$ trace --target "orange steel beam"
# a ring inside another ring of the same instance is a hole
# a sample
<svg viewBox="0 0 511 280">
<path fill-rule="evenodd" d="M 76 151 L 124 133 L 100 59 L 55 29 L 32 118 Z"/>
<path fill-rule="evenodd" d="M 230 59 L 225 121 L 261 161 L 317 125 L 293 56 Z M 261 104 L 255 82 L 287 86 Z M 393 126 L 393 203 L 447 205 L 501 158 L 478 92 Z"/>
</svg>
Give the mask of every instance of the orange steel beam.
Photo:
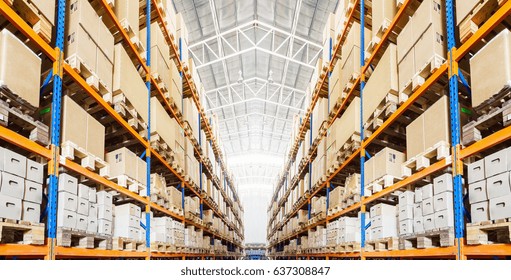
<svg viewBox="0 0 511 280">
<path fill-rule="evenodd" d="M 421 249 L 399 250 L 393 251 L 371 252 L 362 252 L 364 257 L 374 258 L 389 257 L 450 257 L 455 258 L 457 251 L 456 245 L 451 247 L 445 247 L 433 248 Z"/>
<path fill-rule="evenodd" d="M 0 244 L 0 256 L 45 256 L 48 252 L 48 245 L 36 245 L 16 244 Z"/>
<path fill-rule="evenodd" d="M 144 258 L 148 256 L 148 252 L 145 251 L 141 252 L 135 252 L 114 250 L 92 249 L 79 248 L 73 247 L 67 247 L 55 246 L 55 253 L 57 257 L 61 256 L 62 257 L 101 257 L 106 258 L 110 257 L 114 258 L 119 257 L 140 258 Z"/>
<path fill-rule="evenodd" d="M 51 159 L 52 155 L 51 150 L 46 148 L 27 138 L 5 127 L 0 126 L 0 138 L 12 144 L 16 145 L 25 149 L 26 150 L 39 155 L 47 159 Z"/>
<path fill-rule="evenodd" d="M 491 244 L 489 245 L 465 245 L 464 248 L 464 254 L 467 256 L 511 256 L 511 244 Z"/>
<path fill-rule="evenodd" d="M 501 143 L 507 140 L 511 139 L 511 125 L 496 132 L 469 146 L 465 148 L 460 150 L 460 158 L 466 158 L 479 152 Z"/>
</svg>

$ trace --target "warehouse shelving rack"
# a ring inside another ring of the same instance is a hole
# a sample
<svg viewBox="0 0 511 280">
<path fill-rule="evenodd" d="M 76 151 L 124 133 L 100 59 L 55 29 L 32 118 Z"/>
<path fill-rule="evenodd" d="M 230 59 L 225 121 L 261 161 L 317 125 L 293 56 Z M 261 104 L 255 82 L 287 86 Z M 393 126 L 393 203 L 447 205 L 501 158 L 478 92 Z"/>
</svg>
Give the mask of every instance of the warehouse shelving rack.
<svg viewBox="0 0 511 280">
<path fill-rule="evenodd" d="M 310 198 L 318 194 L 325 189 L 329 190 L 332 179 L 358 158 L 362 158 L 360 167 L 362 179 L 364 170 L 363 161 L 365 154 L 365 149 L 407 110 L 416 101 L 429 89 L 447 75 L 449 86 L 449 90 L 452 154 L 450 158 L 441 160 L 393 185 L 375 194 L 368 196 L 361 195 L 361 201 L 335 214 L 306 227 L 300 231 L 270 244 L 270 247 L 282 247 L 285 242 L 307 233 L 308 229 L 324 224 L 358 210 L 364 212 L 367 204 L 405 187 L 425 177 L 448 167 L 452 167 L 453 172 L 455 216 L 455 246 L 434 248 L 375 252 L 368 252 L 364 250 L 364 240 L 362 239 L 360 252 L 342 253 L 309 253 L 286 256 L 279 251 L 272 257 L 280 259 L 312 259 L 355 258 L 359 259 L 374 258 L 449 258 L 454 259 L 481 258 L 511 255 L 511 244 L 467 245 L 464 239 L 464 223 L 462 191 L 463 160 L 511 139 L 511 127 L 504 128 L 467 147 L 462 147 L 460 143 L 460 111 L 458 105 L 458 62 L 464 58 L 469 52 L 511 14 L 511 0 L 505 3 L 464 43 L 460 47 L 456 48 L 454 12 L 454 5 L 452 0 L 446 0 L 446 16 L 448 56 L 447 61 L 443 64 L 416 90 L 409 97 L 373 134 L 366 139 L 362 139 L 361 147 L 343 162 L 332 175 L 328 177 L 327 181 L 314 190 L 309 189 L 309 199 L 299 205 L 281 222 L 268 232 L 270 237 L 310 202 Z M 362 73 L 366 73 L 380 51 L 385 47 L 392 32 L 407 10 L 417 0 L 405 0 L 401 5 L 394 19 L 366 62 L 363 51 L 361 49 Z M 323 75 L 318 82 L 305 117 L 305 121 L 300 127 L 298 135 L 292 146 L 288 161 L 285 166 L 285 171 L 289 168 L 308 126 L 307 120 L 311 119 L 312 111 L 319 97 L 319 92 L 325 84 L 328 75 Z M 338 37 L 339 42 L 334 48 L 334 52 L 328 67 L 328 72 L 332 70 L 338 58 L 338 54 L 344 38 L 352 23 L 355 19 L 356 7 L 360 6 L 358 13 L 362 22 L 365 17 L 364 0 L 355 0 L 353 8 L 349 14 L 342 33 Z M 361 93 L 365 79 L 364 74 L 357 78 L 346 98 L 329 122 L 329 128 L 335 119 L 340 116 L 350 101 L 350 97 L 354 96 L 356 87 L 360 86 Z M 280 190 L 288 179 L 280 180 L 274 193 L 272 201 L 277 201 L 277 209 L 281 207 L 288 197 L 293 185 L 287 186 L 288 190 L 278 202 L 277 197 Z M 312 146 L 307 159 L 307 165 L 312 164 L 312 156 L 317 148 Z M 274 208 L 269 221 L 269 226 L 276 218 L 278 212 Z M 361 236 L 364 237 L 365 222 L 361 226 Z M 361 187 L 362 195 L 364 190 L 362 182 Z M 362 33 L 361 42 L 365 41 Z M 319 137 L 324 138 L 326 133 Z"/>
<path fill-rule="evenodd" d="M 0 138 L 14 145 L 48 160 L 48 170 L 50 181 L 48 188 L 49 200 L 48 227 L 48 237 L 46 245 L 0 244 L 0 255 L 4 256 L 29 257 L 42 257 L 46 259 L 65 258 L 172 258 L 183 259 L 187 258 L 208 259 L 218 258 L 225 259 L 236 258 L 240 256 L 231 252 L 225 255 L 186 253 L 171 254 L 150 252 L 150 230 L 149 226 L 146 235 L 147 250 L 143 252 L 134 252 L 110 250 L 71 248 L 56 246 L 56 199 L 58 176 L 58 171 L 60 166 L 84 176 L 93 181 L 120 193 L 146 206 L 147 218 L 151 209 L 181 221 L 185 224 L 195 226 L 214 238 L 219 239 L 226 243 L 229 248 L 242 248 L 242 244 L 229 239 L 214 232 L 207 228 L 170 211 L 150 201 L 150 160 L 152 156 L 181 181 L 183 204 L 185 187 L 192 194 L 200 198 L 202 203 L 209 208 L 243 239 L 243 224 L 239 214 L 235 210 L 234 215 L 240 225 L 241 229 L 228 222 L 225 216 L 212 205 L 202 199 L 202 193 L 191 185 L 185 182 L 184 178 L 174 169 L 150 146 L 149 141 L 144 139 L 107 103 L 103 100 L 102 96 L 92 89 L 78 73 L 63 61 L 63 50 L 66 0 L 57 0 L 56 48 L 53 48 L 34 32 L 31 27 L 4 2 L 0 0 L 0 13 L 18 30 L 28 39 L 33 42 L 44 55 L 54 63 L 53 72 L 54 86 L 52 100 L 52 112 L 59 112 L 52 115 L 51 145 L 48 149 L 7 128 L 0 127 Z M 106 179 L 74 162 L 59 156 L 60 132 L 60 111 L 62 92 L 63 75 L 67 75 L 80 87 L 109 115 L 146 149 L 145 153 L 148 165 L 147 180 L 147 197 L 142 197 Z M 239 200 L 233 181 L 227 170 L 220 150 L 216 141 L 212 136 L 212 129 L 206 121 L 199 129 L 204 129 L 212 142 L 216 156 L 219 160 L 224 174 L 224 182 L 222 186 L 217 178 L 213 181 L 220 191 L 224 200 L 234 210 L 233 203 L 226 193 L 226 187 L 230 188 L 235 201 Z M 130 50 L 146 73 L 150 72 L 150 47 L 147 52 L 147 65 L 129 39 L 128 34 L 124 31 L 108 3 L 104 0 L 97 0 L 97 4 L 113 22 L 122 37 L 124 45 Z M 178 64 L 178 70 L 185 74 L 183 64 L 178 55 L 180 51 L 170 41 L 171 36 L 165 26 L 162 14 L 158 7 L 158 0 L 148 0 L 146 4 L 146 18 L 148 46 L 150 46 L 150 32 L 151 14 L 156 14 L 161 27 L 169 40 L 174 57 Z M 148 100 L 153 96 L 152 85 L 167 111 L 183 128 L 183 124 L 168 102 L 163 98 L 163 93 L 152 76 L 147 74 L 145 80 L 148 90 Z M 192 80 L 187 75 L 183 75 L 201 116 L 205 119 L 205 113 L 201 106 L 196 88 Z M 208 159 L 199 155 L 201 166 Z M 202 152 L 195 147 L 195 153 L 202 156 Z M 213 171 L 206 168 L 210 176 L 214 176 Z M 149 225 L 149 218 L 145 224 Z"/>
</svg>

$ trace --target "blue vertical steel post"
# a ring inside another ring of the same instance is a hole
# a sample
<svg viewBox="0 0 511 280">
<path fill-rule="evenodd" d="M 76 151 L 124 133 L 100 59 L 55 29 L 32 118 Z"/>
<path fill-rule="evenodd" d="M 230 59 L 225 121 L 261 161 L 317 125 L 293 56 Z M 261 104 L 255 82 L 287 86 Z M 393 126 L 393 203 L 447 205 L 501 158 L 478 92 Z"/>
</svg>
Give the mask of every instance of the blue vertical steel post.
<svg viewBox="0 0 511 280">
<path fill-rule="evenodd" d="M 199 167 L 199 186 L 201 191 L 202 191 L 202 187 L 203 181 L 202 183 L 203 177 L 203 165 L 202 160 Z M 201 128 L 202 130 L 201 123 L 201 116 L 199 112 L 198 115 L 198 120 L 199 130 L 198 128 L 199 133 L 198 138 L 199 136 L 199 144 L 202 148 L 202 137 Z M 200 198 L 200 215 L 202 219 L 202 209 L 203 211 L 202 204 L 202 198 Z M 203 152 L 205 152 L 204 150 Z M 180 42 L 181 44 L 181 41 Z"/>
<path fill-rule="evenodd" d="M 53 78 L 54 82 L 53 87 L 51 122 L 51 142 L 53 154 L 52 167 L 52 171 L 49 175 L 48 204 L 47 229 L 47 234 L 49 238 L 56 238 L 57 217 L 58 169 L 58 148 L 60 145 L 61 121 L 62 82 L 62 74 L 64 46 L 65 18 L 66 3 L 65 0 L 58 0 L 57 6 L 56 31 L 56 49 L 58 53 L 57 61 L 55 63 L 55 69 L 58 71 L 53 71 Z"/>
<path fill-rule="evenodd" d="M 365 7 L 364 0 L 360 0 L 360 28 L 361 32 L 360 37 L 360 62 L 361 70 L 364 68 L 365 60 L 365 21 Z M 360 93 L 360 140 L 362 144 L 364 137 L 363 109 L 363 92 L 365 85 L 365 73 L 361 71 Z M 365 183 L 364 178 L 365 169 L 364 171 L 365 159 L 365 149 L 362 149 L 360 159 L 361 180 L 360 189 L 360 196 L 363 197 L 365 196 L 364 187 Z M 365 206 L 362 206 L 360 218 L 361 228 L 361 248 L 365 248 Z"/>
<path fill-rule="evenodd" d="M 463 166 L 458 165 L 458 152 L 460 148 L 460 116 L 458 92 L 458 65 L 453 56 L 456 49 L 455 31 L 454 8 L 453 0 L 446 0 L 446 19 L 447 41 L 448 54 L 449 82 L 450 104 L 450 114 L 451 136 L 452 147 L 454 148 L 453 154 L 454 172 L 453 170 L 454 196 L 455 236 L 458 242 L 457 251 L 458 258 L 461 257 L 462 238 L 464 237 L 464 225 L 462 179 Z"/>
<path fill-rule="evenodd" d="M 309 162 L 309 175 L 308 173 L 309 179 L 309 184 L 308 188 L 310 192 L 312 188 L 312 170 L 313 172 L 312 162 Z M 307 140 L 311 141 L 312 137 L 312 126 L 313 116 L 311 112 L 310 121 L 310 139 L 304 139 L 304 141 L 308 141 Z M 311 206 L 309 202 L 308 210 L 308 214 L 309 220 L 311 217 Z"/>
<path fill-rule="evenodd" d="M 180 187 L 181 189 L 181 195 L 182 201 L 181 201 L 183 212 L 184 214 L 185 212 L 185 190 L 184 183 L 179 183 L 178 188 Z"/>
<path fill-rule="evenodd" d="M 151 0 L 146 0 L 146 47 L 146 52 L 148 71 L 150 71 L 151 63 Z M 146 84 L 148 92 L 148 112 L 147 135 L 149 146 L 151 141 L 151 82 L 149 78 L 151 73 L 146 73 Z M 146 193 L 147 197 L 151 196 L 150 178 L 151 172 L 151 154 L 149 148 L 147 153 L 146 151 Z M 148 204 L 146 207 L 146 246 L 150 248 L 150 235 L 151 223 L 150 208 Z"/>
</svg>

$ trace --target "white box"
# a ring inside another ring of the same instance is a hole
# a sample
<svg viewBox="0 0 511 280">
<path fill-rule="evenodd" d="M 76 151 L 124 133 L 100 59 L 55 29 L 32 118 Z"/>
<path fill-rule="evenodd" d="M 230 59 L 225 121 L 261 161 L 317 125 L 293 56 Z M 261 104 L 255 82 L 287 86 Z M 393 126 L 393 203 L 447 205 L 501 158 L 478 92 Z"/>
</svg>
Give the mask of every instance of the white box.
<svg viewBox="0 0 511 280">
<path fill-rule="evenodd" d="M 490 220 L 489 209 L 489 202 L 487 201 L 483 201 L 481 202 L 475 203 L 471 205 L 471 221 L 472 223 L 476 223 L 484 221 L 488 221 Z"/>
<path fill-rule="evenodd" d="M 423 200 L 434 197 L 433 196 L 433 184 L 430 184 L 426 185 L 421 188 L 422 194 L 422 200 Z"/>
<path fill-rule="evenodd" d="M 89 202 L 93 203 L 97 203 L 97 193 L 96 189 L 92 187 L 93 188 L 89 188 L 89 194 L 88 198 Z"/>
<path fill-rule="evenodd" d="M 424 232 L 424 218 L 421 216 L 417 217 L 414 217 L 413 224 L 414 222 L 414 227 L 413 229 L 415 233 L 419 233 Z"/>
<path fill-rule="evenodd" d="M 467 179 L 469 184 L 485 179 L 485 172 L 484 163 L 485 161 L 486 160 L 482 159 L 468 165 Z"/>
<path fill-rule="evenodd" d="M 453 193 L 451 192 L 444 192 L 434 196 L 433 200 L 434 210 L 436 212 L 448 209 L 453 209 Z"/>
<path fill-rule="evenodd" d="M 98 204 L 97 207 L 98 216 L 97 214 L 98 219 L 101 219 L 109 221 L 113 221 L 113 210 L 111 206 L 106 205 L 102 204 Z"/>
<path fill-rule="evenodd" d="M 449 191 L 452 192 L 453 190 L 453 185 L 452 174 L 448 173 L 439 176 L 435 178 L 434 177 L 433 183 L 434 195 L 439 194 L 443 192 Z"/>
<path fill-rule="evenodd" d="M 399 208 L 411 205 L 413 205 L 415 200 L 415 193 L 411 191 L 405 191 L 399 195 Z"/>
<path fill-rule="evenodd" d="M 89 201 L 89 215 L 87 216 L 92 217 L 98 218 L 98 208 L 97 204 L 93 203 L 90 203 Z"/>
<path fill-rule="evenodd" d="M 423 216 L 430 215 L 434 213 L 434 211 L 433 198 L 427 198 L 429 199 L 424 199 L 422 202 L 422 210 Z"/>
<path fill-rule="evenodd" d="M 490 219 L 492 220 L 510 218 L 511 216 L 511 195 L 507 195 L 502 197 L 494 198 L 489 200 L 489 205 Z"/>
<path fill-rule="evenodd" d="M 486 184 L 487 194 L 489 199 L 505 196 L 511 193 L 510 185 L 509 180 L 509 174 L 510 173 L 506 172 L 505 173 L 501 173 L 497 175 L 490 177 L 486 179 Z"/>
<path fill-rule="evenodd" d="M 469 200 L 470 204 L 476 203 L 478 202 L 487 201 L 488 199 L 486 184 L 486 180 L 484 180 L 475 182 L 469 184 Z"/>
<path fill-rule="evenodd" d="M 60 227 L 69 228 L 73 229 L 76 228 L 77 219 L 76 215 L 77 215 L 74 211 L 70 211 L 62 208 L 58 208 L 57 211 L 57 226 Z"/>
<path fill-rule="evenodd" d="M 140 227 L 140 217 L 133 216 L 129 215 L 118 215 L 117 212 L 114 218 L 114 230 L 118 227 L 124 228 L 125 227 L 132 227 L 137 228 L 135 227 Z"/>
<path fill-rule="evenodd" d="M 421 217 L 423 216 L 422 203 L 420 202 L 414 204 L 414 217 Z"/>
<path fill-rule="evenodd" d="M 413 219 L 414 215 L 414 206 L 413 204 L 411 205 L 407 205 L 403 207 L 400 207 L 399 212 L 399 221 L 409 220 Z"/>
<path fill-rule="evenodd" d="M 66 173 L 61 173 L 63 174 L 59 174 L 59 192 L 65 191 L 66 192 L 76 195 L 78 194 L 78 183 L 77 178 L 74 177 Z"/>
<path fill-rule="evenodd" d="M 23 200 L 22 205 L 23 209 L 22 213 L 22 217 L 21 220 L 35 223 L 39 223 L 40 221 L 40 215 L 41 205 L 37 203 L 28 202 Z"/>
<path fill-rule="evenodd" d="M 89 208 L 90 208 L 88 199 L 80 198 L 78 198 L 78 202 L 77 213 L 79 214 L 88 216 L 89 214 Z"/>
<path fill-rule="evenodd" d="M 87 226 L 87 232 L 95 233 L 98 232 L 98 221 L 97 217 L 89 216 L 88 215 Z"/>
<path fill-rule="evenodd" d="M 22 200 L 1 194 L 0 195 L 0 217 L 4 218 L 9 219 L 21 220 L 22 214 Z"/>
<path fill-rule="evenodd" d="M 20 177 L 24 178 L 26 175 L 26 166 L 27 164 L 26 157 L 7 149 L 3 149 L 3 158 L 0 159 L 2 161 L 3 171 L 7 172 Z"/>
<path fill-rule="evenodd" d="M 77 211 L 78 204 L 78 200 L 76 195 L 66 192 L 59 192 L 58 195 L 58 208 L 59 208 L 75 212 Z"/>
<path fill-rule="evenodd" d="M 372 226 L 377 227 L 386 227 L 384 228 L 391 227 L 397 227 L 397 217 L 394 215 L 388 215 L 384 216 L 376 216 L 373 221 L 374 221 L 374 225 L 372 221 Z"/>
<path fill-rule="evenodd" d="M 43 184 L 44 182 L 44 174 L 43 165 L 39 163 L 29 159 L 27 159 L 26 179 L 36 183 Z"/>
<path fill-rule="evenodd" d="M 101 234 L 112 235 L 112 223 L 113 222 L 102 219 L 98 219 L 98 233 Z"/>
<path fill-rule="evenodd" d="M 372 206 L 370 212 L 371 217 L 376 216 L 385 216 L 392 215 L 396 216 L 396 208 L 395 206 L 382 203 Z"/>
<path fill-rule="evenodd" d="M 125 216 L 129 215 L 131 216 L 140 217 L 141 213 L 141 211 L 140 207 L 134 204 L 128 203 L 127 204 L 119 205 L 120 206 L 115 206 L 115 216 Z"/>
<path fill-rule="evenodd" d="M 96 193 L 97 201 L 96 201 L 98 205 L 103 205 L 112 207 L 113 197 L 109 192 L 105 191 L 100 191 Z"/>
<path fill-rule="evenodd" d="M 449 227 L 454 227 L 454 216 L 453 209 L 447 209 L 435 213 L 435 227 L 439 229 L 443 229 Z"/>
<path fill-rule="evenodd" d="M 24 196 L 23 200 L 35 203 L 41 204 L 42 202 L 42 185 L 33 181 L 25 180 L 25 189 Z"/>
<path fill-rule="evenodd" d="M 371 239 L 368 240 L 377 240 L 382 238 L 382 234 L 381 227 L 377 227 L 379 228 L 372 228 L 371 231 Z"/>
<path fill-rule="evenodd" d="M 509 169 L 508 166 L 509 166 L 507 153 L 508 153 L 507 149 L 505 149 L 492 154 L 485 157 L 484 162 L 484 169 L 486 178 L 505 172 Z"/>
<path fill-rule="evenodd" d="M 1 172 L 1 178 L 0 193 L 4 195 L 19 199 L 23 199 L 25 190 L 25 179 L 21 177 L 9 173 L 3 172 Z"/>
<path fill-rule="evenodd" d="M 400 235 L 404 235 L 409 234 L 414 232 L 414 220 L 412 219 L 408 219 L 399 222 L 399 233 Z"/>
<path fill-rule="evenodd" d="M 78 184 L 78 197 L 81 198 L 88 200 L 89 200 L 89 187 L 85 185 L 81 184 Z"/>
<path fill-rule="evenodd" d="M 88 226 L 88 218 L 86 215 L 78 214 L 76 216 L 76 228 L 77 230 L 81 230 L 86 231 Z"/>
<path fill-rule="evenodd" d="M 416 203 L 421 202 L 423 200 L 423 196 L 422 187 L 417 187 L 416 189 L 415 187 L 415 191 L 414 202 Z"/>
<path fill-rule="evenodd" d="M 435 214 L 431 214 L 423 217 L 423 223 L 424 229 L 425 231 L 432 230 L 436 228 L 435 225 Z"/>
<path fill-rule="evenodd" d="M 137 240 L 139 236 L 139 231 L 137 228 L 131 227 L 121 227 L 117 225 L 117 222 L 114 226 L 114 227 L 113 235 L 116 237 L 123 237 Z"/>
</svg>

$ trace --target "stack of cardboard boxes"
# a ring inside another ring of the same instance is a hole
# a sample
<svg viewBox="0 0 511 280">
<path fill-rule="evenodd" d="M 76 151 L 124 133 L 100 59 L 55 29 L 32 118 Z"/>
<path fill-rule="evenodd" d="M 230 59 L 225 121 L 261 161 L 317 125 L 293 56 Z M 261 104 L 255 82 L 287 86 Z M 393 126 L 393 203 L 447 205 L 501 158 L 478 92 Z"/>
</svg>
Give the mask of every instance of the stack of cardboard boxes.
<svg viewBox="0 0 511 280">
<path fill-rule="evenodd" d="M 34 223 L 39 223 L 43 191 L 42 185 L 44 180 L 43 175 L 43 165 L 27 158 L 10 150 L 0 147 L 0 217 L 8 219 L 28 221 Z"/>
<path fill-rule="evenodd" d="M 410 191 L 405 191 L 399 195 L 398 209 L 399 231 L 399 235 L 406 235 L 414 232 L 414 222 L 416 217 L 414 212 L 416 207 L 415 208 L 416 197 L 414 192 Z"/>
<path fill-rule="evenodd" d="M 147 173 L 146 162 L 127 148 L 121 148 L 114 151 L 107 153 L 105 157 L 106 161 L 110 166 L 110 179 L 116 178 L 121 186 L 122 184 L 131 191 L 146 197 L 146 187 Z"/>
<path fill-rule="evenodd" d="M 365 162 L 365 189 L 366 195 L 371 195 L 372 193 L 376 193 L 380 191 L 385 187 L 389 187 L 393 184 L 395 179 L 401 178 L 402 172 L 401 168 L 403 163 L 405 162 L 405 154 L 387 147 L 377 153 Z"/>
<path fill-rule="evenodd" d="M 467 177 L 469 186 L 469 200 L 471 208 L 471 213 L 472 223 L 478 223 L 490 220 L 506 219 L 511 217 L 511 193 L 510 180 L 511 160 L 511 148 L 506 148 L 490 155 L 469 165 Z"/>
<path fill-rule="evenodd" d="M 126 238 L 134 240 L 145 240 L 142 238 L 142 229 L 141 224 L 142 212 L 140 207 L 136 205 L 131 203 L 120 205 L 116 205 L 114 208 L 114 217 L 113 236 Z M 144 214 L 144 222 L 145 220 L 145 212 Z"/>
<path fill-rule="evenodd" d="M 396 206 L 381 203 L 376 205 L 375 205 L 370 208 L 370 215 L 371 225 L 369 230 L 366 230 L 366 239 L 370 241 L 375 240 L 391 237 L 397 237 L 398 235 L 397 210 Z"/>
</svg>

